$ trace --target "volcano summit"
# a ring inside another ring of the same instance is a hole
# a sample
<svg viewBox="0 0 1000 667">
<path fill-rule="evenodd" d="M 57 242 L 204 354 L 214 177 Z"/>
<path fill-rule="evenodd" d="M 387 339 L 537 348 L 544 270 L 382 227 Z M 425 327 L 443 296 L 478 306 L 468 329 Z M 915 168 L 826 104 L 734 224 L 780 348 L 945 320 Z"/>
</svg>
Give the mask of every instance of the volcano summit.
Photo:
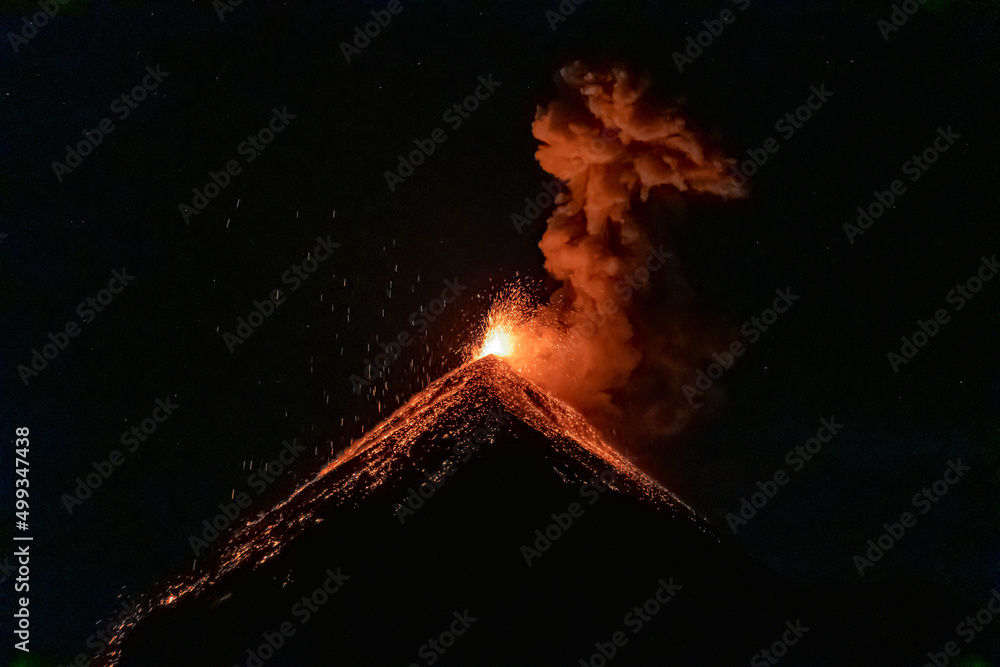
<svg viewBox="0 0 1000 667">
<path fill-rule="evenodd" d="M 577 412 L 519 376 L 503 360 L 491 355 L 463 365 L 430 385 L 294 492 L 232 533 L 198 572 L 181 576 L 152 595 L 135 616 L 126 620 L 96 664 L 147 667 L 159 665 L 434 665 L 592 665 L 731 664 L 787 653 L 782 664 L 849 664 L 855 651 L 884 650 L 933 628 L 906 609 L 917 591 L 889 605 L 839 594 L 803 594 L 736 551 L 675 496 L 612 449 Z"/>
</svg>

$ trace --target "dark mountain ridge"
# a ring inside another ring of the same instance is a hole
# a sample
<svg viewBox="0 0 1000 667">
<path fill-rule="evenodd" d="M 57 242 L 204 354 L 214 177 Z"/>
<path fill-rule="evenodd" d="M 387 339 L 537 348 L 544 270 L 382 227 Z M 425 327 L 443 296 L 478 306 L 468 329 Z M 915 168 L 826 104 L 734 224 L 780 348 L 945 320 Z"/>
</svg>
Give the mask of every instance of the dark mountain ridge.
<svg viewBox="0 0 1000 667">
<path fill-rule="evenodd" d="M 922 589 L 801 592 L 740 553 L 682 502 L 607 445 L 576 411 L 522 379 L 500 359 L 487 357 L 458 368 L 427 387 L 285 499 L 232 533 L 199 572 L 181 576 L 150 597 L 141 614 L 127 621 L 98 665 L 414 665 L 533 665 L 770 664 L 760 652 L 775 646 L 784 665 L 904 664 L 899 648 L 926 645 L 928 635 L 947 636 L 950 607 Z"/>
</svg>

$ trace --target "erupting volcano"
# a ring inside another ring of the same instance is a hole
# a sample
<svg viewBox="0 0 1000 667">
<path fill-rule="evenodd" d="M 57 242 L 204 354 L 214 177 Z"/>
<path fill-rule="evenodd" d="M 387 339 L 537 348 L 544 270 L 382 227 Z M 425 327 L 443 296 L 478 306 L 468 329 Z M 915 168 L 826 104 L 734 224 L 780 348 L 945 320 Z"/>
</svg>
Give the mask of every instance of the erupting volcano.
<svg viewBox="0 0 1000 667">
<path fill-rule="evenodd" d="M 348 664 L 388 664 L 391 652 L 375 660 L 386 647 L 368 645 L 387 627 L 413 634 L 413 650 L 420 646 L 421 615 L 433 626 L 434 609 L 473 609 L 481 624 L 462 652 L 479 658 L 454 664 L 527 664 L 515 646 L 497 649 L 501 637 L 547 632 L 548 622 L 568 630 L 593 624 L 593 636 L 600 637 L 601 627 L 591 618 L 542 619 L 543 608 L 586 593 L 594 607 L 621 594 L 600 582 L 645 576 L 654 590 L 659 577 L 681 572 L 679 557 L 690 565 L 725 554 L 702 521 L 679 500 L 610 448 L 578 412 L 528 382 L 492 353 L 459 367 L 430 385 L 285 500 L 234 533 L 200 573 L 180 577 L 145 603 L 141 618 L 128 619 L 98 665 L 203 664 L 247 664 L 245 649 L 256 647 L 271 623 L 277 628 L 306 590 L 315 587 L 328 567 L 342 567 L 350 579 L 329 618 L 302 628 L 276 664 L 312 664 L 317 655 L 366 656 Z M 535 533 L 563 511 L 586 484 L 604 496 L 561 539 L 540 551 Z M 418 504 L 408 497 L 407 489 L 436 489 Z M 653 544 L 664 562 L 640 564 Z M 669 531 L 638 526 L 652 520 Z M 395 662 L 406 665 L 406 655 L 396 655 Z"/>
<path fill-rule="evenodd" d="M 518 284 L 509 286 L 495 300 L 482 346 L 474 355 L 497 354 L 530 381 L 579 410 L 593 425 L 622 444 L 640 445 L 681 430 L 692 412 L 681 388 L 724 342 L 722 327 L 703 317 L 668 247 L 675 215 L 653 214 L 642 207 L 655 193 L 670 192 L 738 199 L 746 195 L 744 185 L 732 179 L 734 160 L 723 155 L 675 106 L 657 106 L 645 100 L 648 83 L 622 68 L 592 72 L 576 61 L 559 71 L 560 96 L 545 108 L 539 108 L 532 129 L 541 146 L 536 154 L 540 166 L 565 184 L 539 244 L 545 259 L 545 269 L 559 286 L 544 303 L 532 303 Z M 643 296 L 656 273 L 669 292 L 658 295 L 654 314 L 644 313 Z"/>
<path fill-rule="evenodd" d="M 672 293 L 658 304 L 659 317 L 669 317 L 672 326 L 659 331 L 641 347 L 636 341 L 636 327 L 641 309 L 638 298 L 654 272 L 663 270 L 671 252 L 650 246 L 651 232 L 669 241 L 667 226 L 675 220 L 644 220 L 638 206 L 659 190 L 739 198 L 746 194 L 729 169 L 736 162 L 715 149 L 676 107 L 659 107 L 645 101 L 648 83 L 621 68 L 594 72 L 577 61 L 559 71 L 560 97 L 546 108 L 539 108 L 532 129 L 541 144 L 536 156 L 541 167 L 566 184 L 540 243 L 549 275 L 561 284 L 546 303 L 531 307 L 516 287 L 502 295 L 490 316 L 490 327 L 483 350 L 501 355 L 526 378 L 572 405 L 606 433 L 617 432 L 627 419 L 653 433 L 679 428 L 687 413 L 680 388 L 712 349 L 714 333 L 691 309 L 691 296 L 676 267 L 663 271 L 672 277 Z M 645 358 L 658 384 L 656 392 L 632 393 L 625 402 L 616 399 Z"/>
<path fill-rule="evenodd" d="M 414 510 L 400 512 L 401 501 L 392 512 L 383 502 L 395 492 L 404 501 L 406 488 L 438 480 L 417 471 L 441 470 L 446 460 L 459 470 L 465 467 L 479 470 L 461 475 L 468 479 L 484 472 L 479 456 L 472 458 L 472 450 L 494 450 L 499 433 L 526 442 L 532 465 L 550 466 L 562 481 L 579 484 L 605 476 L 607 488 L 665 512 L 696 532 L 707 535 L 707 526 L 674 496 L 610 448 L 578 412 L 526 381 L 495 355 L 487 354 L 454 370 L 427 387 L 282 502 L 232 534 L 215 559 L 197 575 L 185 575 L 152 598 L 141 615 L 167 615 L 174 606 L 191 608 L 207 597 L 222 601 L 229 595 L 220 592 L 250 574 L 302 540 L 310 540 L 309 533 L 325 532 L 329 512 L 339 516 L 347 505 L 374 505 L 385 513 L 356 535 L 341 534 L 336 542 L 364 537 L 371 528 L 406 531 L 390 522 L 394 514 L 405 527 Z M 523 488 L 476 484 L 475 495 L 523 494 Z M 118 657 L 120 635 L 104 657 Z M 510 554 L 517 556 L 516 536 L 511 535 Z M 510 480 L 527 482 L 531 475 L 514 474 Z M 489 335 L 483 342 L 483 350 L 495 346 Z M 131 619 L 122 626 L 124 636 L 136 619 Z M 507 459 L 513 452 L 499 451 L 498 458 Z M 455 525 L 465 531 L 466 520 Z M 463 486 L 458 479 L 448 486 Z"/>
<path fill-rule="evenodd" d="M 503 666 L 583 664 L 618 631 L 635 637 L 621 652 L 618 664 L 736 664 L 759 650 L 758 640 L 798 617 L 809 618 L 810 639 L 787 664 L 825 664 L 829 656 L 893 646 L 901 637 L 926 630 L 904 599 L 898 608 L 852 600 L 849 619 L 836 617 L 849 604 L 831 594 L 813 601 L 720 541 L 693 511 L 611 448 L 577 411 L 535 386 L 493 354 L 465 364 L 431 384 L 287 498 L 234 532 L 198 572 L 180 576 L 143 602 L 137 615 L 124 621 L 96 665 L 131 667 L 190 665 L 422 665 L 434 654 L 446 664 Z M 446 632 L 458 614 L 476 621 L 443 655 L 428 653 L 428 640 Z M 840 645 L 847 631 L 860 638 L 852 647 Z"/>
<path fill-rule="evenodd" d="M 663 337 L 641 352 L 634 338 L 635 295 L 650 278 L 652 248 L 631 207 L 657 187 L 733 197 L 743 194 L 727 175 L 730 161 L 708 148 L 675 109 L 651 111 L 641 103 L 643 87 L 623 70 L 593 74 L 574 64 L 561 72 L 568 97 L 539 112 L 534 125 L 540 165 L 567 183 L 540 245 L 549 273 L 562 284 L 546 303 L 534 304 L 514 285 L 498 297 L 464 364 L 431 383 L 285 498 L 232 532 L 197 570 L 166 584 L 143 602 L 137 615 L 124 621 L 96 665 L 414 665 L 592 665 L 619 664 L 743 664 L 789 624 L 811 628 L 787 664 L 849 664 L 854 651 L 885 650 L 926 629 L 906 608 L 858 602 L 829 604 L 837 595 L 807 596 L 737 552 L 676 496 L 620 455 L 606 438 L 623 417 L 677 424 L 676 412 L 616 400 L 645 355 L 674 370 L 667 385 L 677 386 L 702 349 L 691 337 Z M 672 402 L 670 390 L 647 401 Z M 836 618 L 848 606 L 850 619 Z M 840 641 L 849 631 L 853 645 Z"/>
</svg>

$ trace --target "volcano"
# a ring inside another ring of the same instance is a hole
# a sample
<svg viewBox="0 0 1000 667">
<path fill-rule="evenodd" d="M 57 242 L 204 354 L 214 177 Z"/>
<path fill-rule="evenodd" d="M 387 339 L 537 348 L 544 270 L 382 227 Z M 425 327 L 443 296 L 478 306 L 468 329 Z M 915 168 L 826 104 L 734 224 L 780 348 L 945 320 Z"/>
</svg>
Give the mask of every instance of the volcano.
<svg viewBox="0 0 1000 667">
<path fill-rule="evenodd" d="M 805 591 L 782 580 L 736 549 L 672 493 L 615 452 L 577 411 L 523 379 L 500 358 L 490 355 L 464 365 L 434 382 L 285 498 L 231 533 L 198 572 L 182 575 L 150 595 L 134 618 L 126 619 L 96 665 L 144 666 L 381 665 L 686 665 L 773 664 L 762 652 L 785 665 L 866 664 L 875 655 L 896 664 L 903 646 L 921 646 L 940 631 L 950 609 L 920 589 Z"/>
</svg>

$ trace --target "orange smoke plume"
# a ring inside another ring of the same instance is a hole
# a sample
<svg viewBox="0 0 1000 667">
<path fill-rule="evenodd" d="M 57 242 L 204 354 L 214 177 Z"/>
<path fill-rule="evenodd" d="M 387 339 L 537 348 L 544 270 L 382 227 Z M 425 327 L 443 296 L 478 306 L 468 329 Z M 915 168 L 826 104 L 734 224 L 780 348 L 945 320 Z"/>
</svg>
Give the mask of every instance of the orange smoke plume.
<svg viewBox="0 0 1000 667">
<path fill-rule="evenodd" d="M 623 412 L 614 402 L 615 392 L 624 386 L 643 358 L 630 317 L 637 311 L 632 297 L 671 259 L 663 247 L 651 248 L 645 229 L 633 212 L 633 206 L 661 185 L 682 192 L 708 193 L 733 198 L 745 195 L 728 170 L 735 161 L 709 149 L 676 109 L 651 109 L 643 100 L 644 85 L 622 69 L 592 73 L 576 62 L 559 72 L 568 94 L 537 112 L 532 131 L 541 144 L 536 156 L 541 166 L 567 184 L 539 245 L 546 258 L 545 269 L 563 285 L 525 323 L 509 324 L 503 354 L 529 379 L 577 408 L 607 432 L 617 428 Z M 691 365 L 673 359 L 666 364 L 675 369 Z M 664 350 L 655 350 L 662 366 Z"/>
</svg>

